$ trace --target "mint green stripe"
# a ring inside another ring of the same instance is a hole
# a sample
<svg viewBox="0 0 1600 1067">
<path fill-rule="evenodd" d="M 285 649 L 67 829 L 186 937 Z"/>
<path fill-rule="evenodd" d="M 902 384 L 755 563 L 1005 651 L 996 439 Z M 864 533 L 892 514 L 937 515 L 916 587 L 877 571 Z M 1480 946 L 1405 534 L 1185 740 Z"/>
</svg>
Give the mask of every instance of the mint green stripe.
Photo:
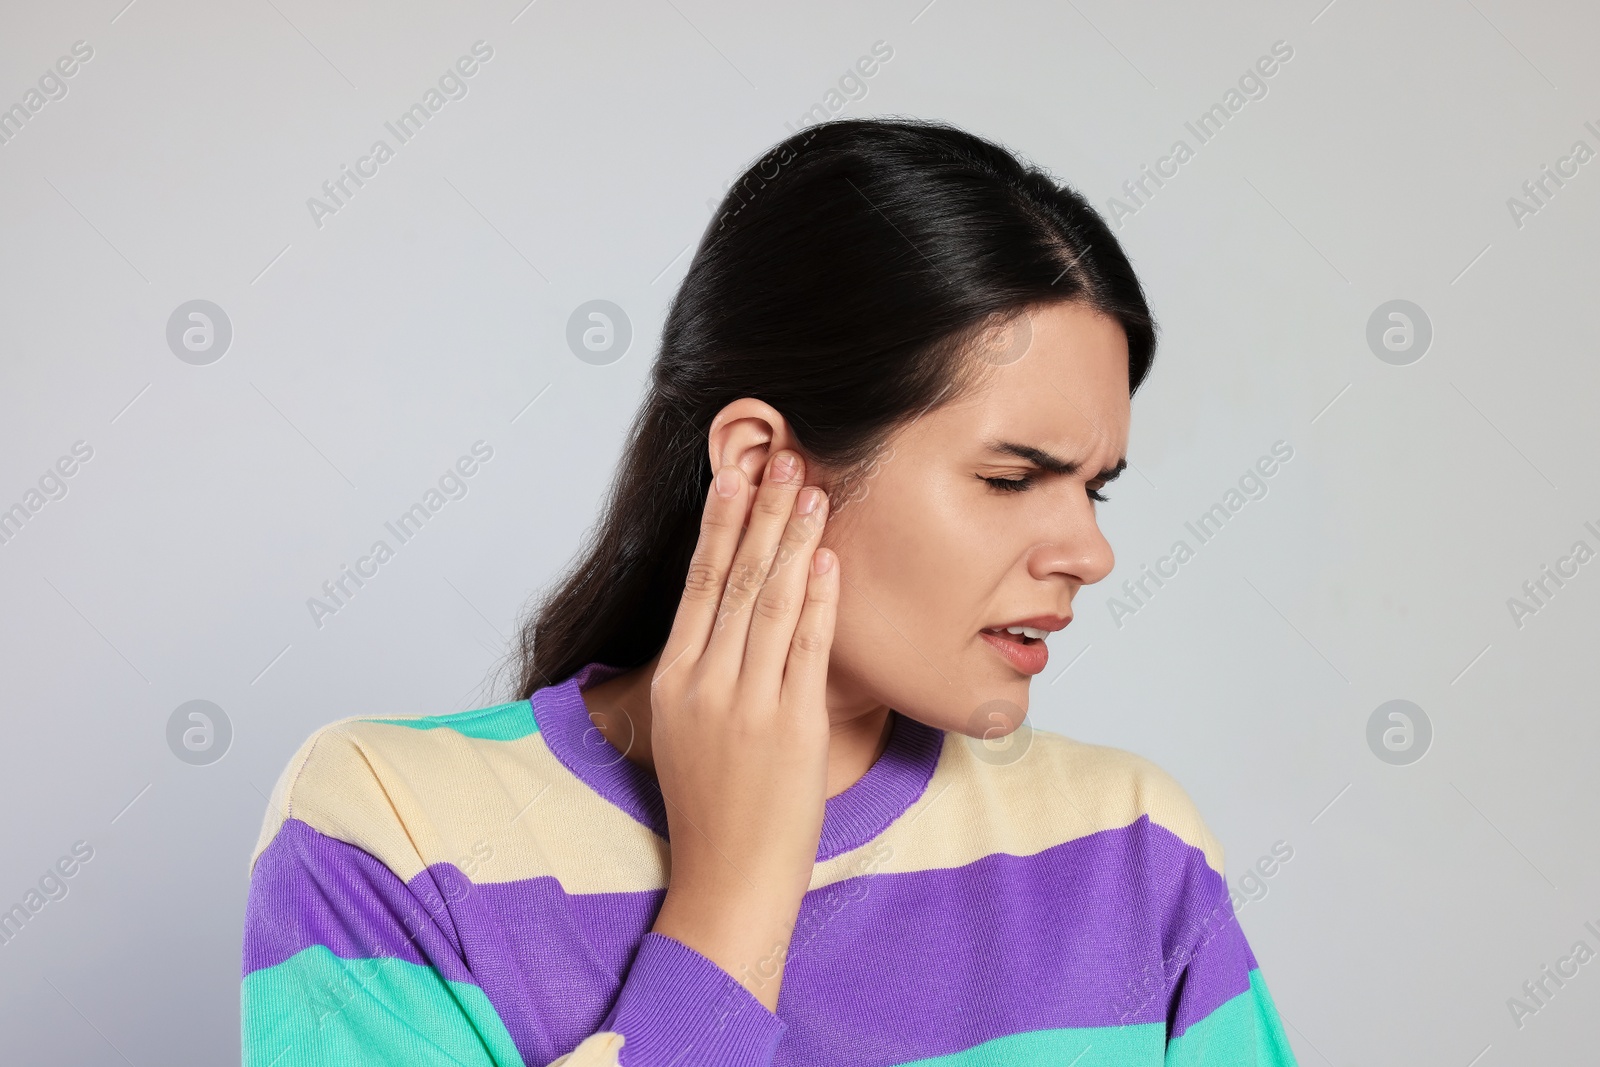
<svg viewBox="0 0 1600 1067">
<path fill-rule="evenodd" d="M 1247 1064 L 1256 1067 L 1297 1067 L 1297 1062 L 1285 1034 L 1275 1004 L 1257 967 L 1249 971 L 1250 989 L 1225 1002 L 1169 1044 L 1166 1067 L 1208 1064 Z"/>
<path fill-rule="evenodd" d="M 1042 1064 L 1076 1067 L 1209 1067 L 1249 1065 L 1253 1067 L 1298 1067 L 1259 969 L 1250 970 L 1250 989 L 1223 1003 L 1169 1044 L 1165 1043 L 1165 1023 L 1151 1023 L 1114 1027 L 1084 1027 L 1025 1032 L 998 1038 L 956 1053 L 909 1062 L 900 1067 L 1035 1067 Z"/>
<path fill-rule="evenodd" d="M 537 732 L 539 728 L 528 701 L 524 700 L 484 708 L 443 715 L 398 718 L 366 719 L 361 721 L 426 730 L 445 728 L 472 738 L 501 741 L 513 741 Z"/>
<path fill-rule="evenodd" d="M 244 1067 L 454 1067 L 526 1067 L 504 1025 L 483 991 L 473 984 L 446 981 L 430 968 L 391 958 L 348 960 L 317 944 L 276 965 L 252 972 L 240 987 Z"/>
</svg>

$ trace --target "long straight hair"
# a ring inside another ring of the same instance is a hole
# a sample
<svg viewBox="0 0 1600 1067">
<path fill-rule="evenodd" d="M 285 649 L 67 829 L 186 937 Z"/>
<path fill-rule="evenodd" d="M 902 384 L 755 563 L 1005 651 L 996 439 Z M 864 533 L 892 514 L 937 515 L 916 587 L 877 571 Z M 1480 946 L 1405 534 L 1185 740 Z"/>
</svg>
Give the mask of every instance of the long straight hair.
<svg viewBox="0 0 1600 1067">
<path fill-rule="evenodd" d="M 1119 321 L 1128 341 L 1130 393 L 1144 380 L 1154 356 L 1156 327 L 1133 269 L 1111 230 L 1082 196 L 996 144 L 943 123 L 849 118 L 804 128 L 760 157 L 727 193 L 670 305 L 648 387 L 598 524 L 570 569 L 524 621 L 515 651 L 517 700 L 563 680 L 593 661 L 628 669 L 646 662 L 663 647 L 681 596 L 711 476 L 706 439 L 714 415 L 733 400 L 750 396 L 768 403 L 790 421 L 806 459 L 842 471 L 860 465 L 894 429 L 961 392 L 967 344 L 984 328 L 1028 308 L 1077 300 Z"/>
</svg>

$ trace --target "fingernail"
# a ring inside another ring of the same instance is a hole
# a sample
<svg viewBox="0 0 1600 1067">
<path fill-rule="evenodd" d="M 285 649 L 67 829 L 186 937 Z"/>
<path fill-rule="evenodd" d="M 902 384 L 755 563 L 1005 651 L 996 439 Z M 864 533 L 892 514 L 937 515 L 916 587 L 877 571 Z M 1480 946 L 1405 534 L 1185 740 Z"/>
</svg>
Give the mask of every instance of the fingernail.
<svg viewBox="0 0 1600 1067">
<path fill-rule="evenodd" d="M 833 553 L 826 549 L 818 549 L 813 556 L 812 566 L 815 573 L 820 575 L 828 572 L 833 567 Z"/>
<path fill-rule="evenodd" d="M 718 495 L 725 498 L 731 497 L 737 493 L 739 482 L 739 473 L 736 467 L 729 466 L 724 468 L 717 473 L 714 481 L 715 489 Z"/>
<path fill-rule="evenodd" d="M 791 452 L 784 451 L 778 453 L 772 461 L 771 472 L 773 477 L 779 482 L 787 482 L 792 480 L 798 467 L 798 458 Z"/>
<path fill-rule="evenodd" d="M 801 491 L 796 502 L 796 512 L 801 515 L 808 515 L 814 512 L 822 501 L 824 494 L 820 488 L 810 487 Z"/>
</svg>

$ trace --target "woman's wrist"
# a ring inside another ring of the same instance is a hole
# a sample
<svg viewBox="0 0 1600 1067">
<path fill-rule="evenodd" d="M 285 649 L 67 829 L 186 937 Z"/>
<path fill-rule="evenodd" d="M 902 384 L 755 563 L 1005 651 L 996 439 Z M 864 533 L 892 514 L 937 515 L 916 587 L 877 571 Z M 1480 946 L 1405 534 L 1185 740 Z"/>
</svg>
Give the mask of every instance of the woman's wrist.
<svg viewBox="0 0 1600 1067">
<path fill-rule="evenodd" d="M 738 981 L 770 1011 L 775 1011 L 785 962 L 799 909 L 799 899 L 791 900 L 745 887 L 743 892 L 720 893 L 696 892 L 670 888 L 652 928 L 653 932 L 670 937 L 706 957 Z"/>
</svg>

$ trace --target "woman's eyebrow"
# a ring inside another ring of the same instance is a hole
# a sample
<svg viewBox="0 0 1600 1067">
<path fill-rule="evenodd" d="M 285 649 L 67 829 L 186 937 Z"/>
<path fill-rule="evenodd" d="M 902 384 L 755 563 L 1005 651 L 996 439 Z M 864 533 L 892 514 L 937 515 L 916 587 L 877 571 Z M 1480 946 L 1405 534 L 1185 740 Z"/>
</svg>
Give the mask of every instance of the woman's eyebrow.
<svg viewBox="0 0 1600 1067">
<path fill-rule="evenodd" d="M 990 443 L 989 450 L 1027 460 L 1052 473 L 1071 475 L 1081 470 L 1081 462 L 1061 459 L 1041 449 L 1031 446 L 1002 441 Z M 1124 456 L 1113 466 L 1100 471 L 1095 479 L 1108 483 L 1116 479 L 1127 466 L 1127 460 Z"/>
</svg>

